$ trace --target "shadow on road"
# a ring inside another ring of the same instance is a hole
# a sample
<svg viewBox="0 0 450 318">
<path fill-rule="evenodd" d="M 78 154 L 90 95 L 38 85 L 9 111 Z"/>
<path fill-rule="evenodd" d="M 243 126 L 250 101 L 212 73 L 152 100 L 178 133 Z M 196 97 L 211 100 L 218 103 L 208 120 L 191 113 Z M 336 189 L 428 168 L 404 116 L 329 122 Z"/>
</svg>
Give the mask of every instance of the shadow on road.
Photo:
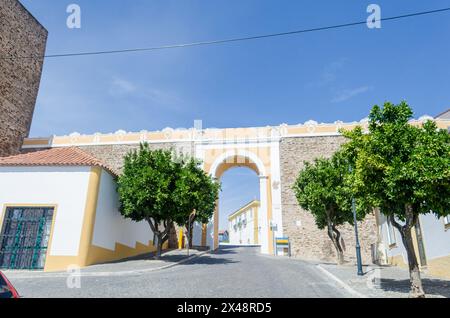
<svg viewBox="0 0 450 318">
<path fill-rule="evenodd" d="M 214 257 L 207 255 L 203 255 L 201 256 L 193 259 L 186 262 L 180 264 L 181 266 L 184 265 L 198 265 L 200 264 L 209 265 L 228 264 L 239 263 L 238 261 L 227 259 L 229 258 L 224 258 Z"/>
<path fill-rule="evenodd" d="M 450 299 L 450 281 L 446 280 L 436 279 L 423 278 L 422 280 L 423 288 L 426 294 L 433 295 L 440 295 Z M 388 291 L 408 294 L 410 290 L 410 283 L 409 279 L 400 280 L 392 279 L 380 278 L 380 286 L 382 290 Z"/>
</svg>

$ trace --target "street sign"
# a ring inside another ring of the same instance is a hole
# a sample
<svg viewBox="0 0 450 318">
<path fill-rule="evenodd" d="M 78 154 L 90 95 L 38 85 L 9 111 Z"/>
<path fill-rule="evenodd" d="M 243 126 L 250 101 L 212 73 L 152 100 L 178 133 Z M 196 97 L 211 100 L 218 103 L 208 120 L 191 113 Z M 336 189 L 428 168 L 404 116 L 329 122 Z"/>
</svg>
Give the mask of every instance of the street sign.
<svg viewBox="0 0 450 318">
<path fill-rule="evenodd" d="M 275 243 L 276 255 L 278 255 L 278 248 L 283 248 L 283 251 L 286 247 L 288 250 L 288 254 L 289 258 L 291 255 L 291 251 L 289 237 L 278 237 L 275 239 Z"/>
</svg>

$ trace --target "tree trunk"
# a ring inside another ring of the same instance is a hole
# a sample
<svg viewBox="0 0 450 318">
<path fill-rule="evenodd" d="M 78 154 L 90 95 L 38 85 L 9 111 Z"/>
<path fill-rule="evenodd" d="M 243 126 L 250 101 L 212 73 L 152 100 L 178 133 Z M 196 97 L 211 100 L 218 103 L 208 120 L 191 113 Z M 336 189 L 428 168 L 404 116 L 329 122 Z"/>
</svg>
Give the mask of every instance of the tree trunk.
<svg viewBox="0 0 450 318">
<path fill-rule="evenodd" d="M 336 228 L 334 224 L 332 227 L 335 234 L 336 234 L 335 238 L 336 242 L 338 262 L 339 265 L 343 264 L 345 261 L 344 256 L 343 249 L 341 245 L 341 235 L 337 228 Z"/>
<path fill-rule="evenodd" d="M 189 249 L 193 248 L 192 247 L 192 243 L 193 237 L 192 239 L 193 229 L 193 223 L 190 223 L 190 229 L 188 223 L 185 227 L 186 231 L 185 232 L 186 240 L 186 244 Z"/>
<path fill-rule="evenodd" d="M 186 240 L 186 244 L 189 250 L 192 246 L 192 239 L 193 229 L 194 223 L 196 219 L 195 213 L 190 215 L 188 221 L 185 225 L 186 233 L 185 231 Z"/>
<path fill-rule="evenodd" d="M 340 235 L 339 231 L 338 231 L 332 228 L 334 227 L 330 221 L 327 226 L 328 230 L 328 235 L 331 240 L 332 241 L 336 251 L 337 257 L 337 261 L 338 265 L 342 265 L 344 262 L 344 256 L 342 248 L 340 245 L 339 239 Z"/>
<path fill-rule="evenodd" d="M 409 229 L 405 229 L 404 233 L 402 236 L 403 243 L 407 252 L 411 286 L 410 297 L 415 298 L 424 298 L 425 294 L 423 290 L 422 284 L 419 267 L 416 255 L 414 249 L 411 232 L 411 228 Z"/>
<path fill-rule="evenodd" d="M 156 258 L 156 259 L 160 259 L 162 254 L 162 248 L 164 241 L 163 243 L 163 239 L 162 237 L 158 237 L 157 251 Z"/>
<path fill-rule="evenodd" d="M 409 205 L 405 206 L 406 221 L 404 226 L 402 226 L 395 221 L 394 216 L 390 215 L 391 222 L 399 231 L 401 233 L 402 241 L 407 253 L 411 287 L 410 292 L 410 298 L 425 298 L 425 293 L 423 289 L 422 284 L 419 267 L 416 254 L 414 248 L 411 230 L 414 226 L 417 221 L 417 216 L 414 215 L 412 207 Z"/>
<path fill-rule="evenodd" d="M 163 244 L 169 237 L 169 231 L 171 227 L 172 223 L 173 222 L 164 221 L 164 230 L 159 230 L 159 224 L 151 218 L 147 218 L 146 220 L 157 239 L 156 246 L 157 250 L 155 255 L 155 259 L 160 259 L 162 254 L 162 248 Z"/>
</svg>

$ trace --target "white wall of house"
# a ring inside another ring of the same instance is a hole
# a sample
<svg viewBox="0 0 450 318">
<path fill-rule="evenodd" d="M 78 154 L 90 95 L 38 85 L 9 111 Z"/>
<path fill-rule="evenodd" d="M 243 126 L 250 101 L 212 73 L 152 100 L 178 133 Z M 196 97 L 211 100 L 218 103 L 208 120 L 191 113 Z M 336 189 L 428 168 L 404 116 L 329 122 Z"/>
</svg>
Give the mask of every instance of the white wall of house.
<svg viewBox="0 0 450 318">
<path fill-rule="evenodd" d="M 443 218 L 438 219 L 434 214 L 429 213 L 419 217 L 427 262 L 433 259 L 450 255 L 450 229 L 446 230 Z M 406 251 L 402 241 L 400 232 L 393 226 L 390 223 L 384 215 L 380 214 L 379 217 L 380 230 L 382 242 L 386 250 L 386 255 L 389 257 L 401 256 L 406 265 L 408 263 Z"/>
<path fill-rule="evenodd" d="M 12 205 L 57 205 L 55 218 L 55 223 L 51 248 L 50 255 L 63 256 L 76 256 L 78 252 L 85 208 L 88 184 L 91 167 L 0 167 L 0 199 L 1 213 L 5 213 L 5 206 Z"/>
<path fill-rule="evenodd" d="M 430 260 L 441 257 L 450 255 L 450 229 L 445 230 L 444 218 L 439 219 L 433 214 L 429 213 L 420 217 L 423 235 L 423 240 L 425 248 L 426 257 Z"/>
<path fill-rule="evenodd" d="M 192 244 L 195 246 L 201 246 L 202 232 L 202 224 L 195 222 L 193 226 L 193 231 Z"/>
<path fill-rule="evenodd" d="M 148 223 L 144 221 L 137 222 L 124 218 L 119 211 L 119 205 L 118 194 L 116 190 L 116 183 L 111 175 L 103 169 L 102 171 L 96 213 L 93 238 L 92 244 L 96 246 L 111 250 L 115 250 L 116 242 L 134 249 L 137 242 L 145 245 L 149 245 L 149 241 L 153 241 L 153 234 Z"/>
<path fill-rule="evenodd" d="M 229 238 L 230 244 L 236 245 L 257 244 L 254 239 L 255 227 L 255 219 L 257 218 L 254 207 L 250 207 L 244 211 L 231 219 L 230 218 L 229 225 Z"/>
</svg>

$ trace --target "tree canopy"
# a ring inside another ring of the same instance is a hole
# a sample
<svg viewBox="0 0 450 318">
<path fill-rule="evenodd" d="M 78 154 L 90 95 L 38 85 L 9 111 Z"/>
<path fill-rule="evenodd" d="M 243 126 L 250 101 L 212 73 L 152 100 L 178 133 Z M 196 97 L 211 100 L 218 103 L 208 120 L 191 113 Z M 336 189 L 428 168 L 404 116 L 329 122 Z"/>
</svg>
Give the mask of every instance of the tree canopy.
<svg viewBox="0 0 450 318">
<path fill-rule="evenodd" d="M 413 113 L 408 104 L 404 101 L 397 105 L 388 102 L 382 107 L 374 106 L 369 115 L 369 130 L 367 134 L 360 128 L 343 133 L 350 141 L 343 147 L 352 159 L 355 168 L 352 177 L 352 191 L 361 204 L 380 208 L 382 212 L 399 231 L 402 236 L 403 243 L 407 251 L 411 279 L 412 295 L 420 297 L 424 295 L 422 288 L 418 266 L 411 236 L 411 228 L 416 225 L 420 214 L 434 213 L 438 217 L 450 214 L 450 137 L 447 131 L 438 129 L 434 121 L 428 121 L 420 126 L 410 123 Z"/>
<path fill-rule="evenodd" d="M 122 215 L 135 221 L 147 221 L 157 240 L 157 257 L 161 255 L 162 245 L 169 237 L 169 232 L 174 223 L 181 225 L 187 225 L 192 212 L 196 211 L 196 220 L 207 223 L 214 211 L 220 185 L 209 176 L 201 169 L 197 160 L 180 156 L 175 158 L 171 150 L 150 150 L 148 143 L 142 143 L 138 151 L 133 151 L 125 156 L 123 174 L 118 177 L 118 191 L 120 203 L 120 211 Z"/>
<path fill-rule="evenodd" d="M 294 185 L 294 189 L 299 205 L 312 214 L 319 229 L 327 229 L 328 236 L 332 241 L 336 250 L 339 264 L 344 261 L 343 252 L 340 239 L 341 235 L 337 227 L 345 223 L 353 224 L 352 201 L 351 190 L 347 185 L 346 180 L 350 167 L 347 159 L 341 152 L 337 152 L 331 159 L 317 158 L 312 163 L 306 162 Z M 364 211 L 357 213 L 357 219 L 360 220 L 364 217 Z"/>
<path fill-rule="evenodd" d="M 174 202 L 178 212 L 175 221 L 178 225 L 182 225 L 186 227 L 187 241 L 189 245 L 192 237 L 192 227 L 195 221 L 202 223 L 208 223 L 213 215 L 215 210 L 220 188 L 220 184 L 205 173 L 200 166 L 200 162 L 192 158 L 188 158 L 183 164 L 179 177 L 176 182 L 176 188 L 173 194 Z"/>
<path fill-rule="evenodd" d="M 118 177 L 118 191 L 120 203 L 120 211 L 122 215 L 135 221 L 146 220 L 157 239 L 157 257 L 161 256 L 162 245 L 168 238 L 170 228 L 177 217 L 177 211 L 172 195 L 176 189 L 176 182 L 182 168 L 181 164 L 173 160 L 171 151 L 165 150 L 151 150 L 146 143 L 140 145 L 139 150 L 131 152 L 125 156 L 123 174 Z"/>
</svg>

